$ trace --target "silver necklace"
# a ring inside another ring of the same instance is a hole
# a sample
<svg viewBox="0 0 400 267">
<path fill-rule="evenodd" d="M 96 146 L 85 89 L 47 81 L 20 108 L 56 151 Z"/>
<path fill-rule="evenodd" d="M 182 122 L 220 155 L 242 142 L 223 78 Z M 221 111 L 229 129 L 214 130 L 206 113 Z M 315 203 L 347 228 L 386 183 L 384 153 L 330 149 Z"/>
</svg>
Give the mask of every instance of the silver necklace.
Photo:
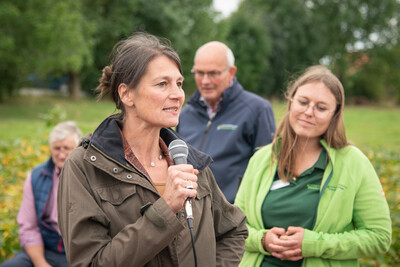
<svg viewBox="0 0 400 267">
<path fill-rule="evenodd" d="M 151 161 L 153 162 L 150 162 L 150 166 L 153 167 L 157 166 L 156 165 L 155 162 Z M 160 153 L 159 158 L 159 160 L 162 160 L 162 156 Z"/>
</svg>

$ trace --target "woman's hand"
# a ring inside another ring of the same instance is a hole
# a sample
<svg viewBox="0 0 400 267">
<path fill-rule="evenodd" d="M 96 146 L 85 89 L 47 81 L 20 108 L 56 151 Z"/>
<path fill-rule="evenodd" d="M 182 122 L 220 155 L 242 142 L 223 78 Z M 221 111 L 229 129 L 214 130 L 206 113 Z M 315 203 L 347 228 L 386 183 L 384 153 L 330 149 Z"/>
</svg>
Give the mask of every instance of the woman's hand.
<svg viewBox="0 0 400 267">
<path fill-rule="evenodd" d="M 302 243 L 304 236 L 305 229 L 301 227 L 296 227 L 290 226 L 286 232 L 287 240 L 296 240 L 297 242 L 297 244 L 293 250 L 294 253 L 290 256 L 292 257 L 287 258 L 287 260 L 296 261 L 301 259 L 302 258 Z M 294 252 L 296 251 L 297 253 Z"/>
<path fill-rule="evenodd" d="M 197 178 L 198 170 L 193 168 L 193 166 L 188 164 L 181 164 L 179 165 L 173 165 L 168 168 L 168 176 L 166 182 L 165 190 L 163 196 L 162 196 L 165 200 L 171 209 L 174 213 L 178 213 L 182 208 L 187 198 L 195 198 L 197 193 Z"/>
<path fill-rule="evenodd" d="M 283 228 L 274 227 L 268 231 L 265 235 L 264 240 L 264 248 L 273 256 L 282 260 L 286 260 L 295 261 L 302 259 L 301 247 L 304 234 L 304 228 L 298 227 L 289 227 L 287 231 Z"/>
</svg>

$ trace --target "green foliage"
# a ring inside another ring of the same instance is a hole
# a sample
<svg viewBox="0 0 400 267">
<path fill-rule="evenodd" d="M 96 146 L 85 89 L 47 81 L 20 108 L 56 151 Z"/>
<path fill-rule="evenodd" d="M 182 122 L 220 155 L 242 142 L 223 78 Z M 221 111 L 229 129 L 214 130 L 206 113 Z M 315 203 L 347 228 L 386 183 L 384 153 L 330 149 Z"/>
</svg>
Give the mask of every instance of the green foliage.
<svg viewBox="0 0 400 267">
<path fill-rule="evenodd" d="M 23 185 L 27 172 L 37 165 L 45 161 L 50 156 L 46 137 L 42 137 L 40 140 L 20 139 L 13 141 L 0 141 L 0 182 L 2 185 L 2 190 L 0 194 L 0 218 L 2 218 L 0 222 L 0 262 L 10 257 L 20 249 L 18 238 L 18 226 L 16 219 L 20 204 L 22 200 Z"/>
<path fill-rule="evenodd" d="M 268 28 L 264 27 L 266 18 L 265 13 L 261 10 L 249 7 L 245 11 L 242 9 L 229 19 L 230 30 L 227 38 L 227 42 L 235 55 L 235 65 L 238 66 L 237 75 L 238 79 L 243 86 L 248 90 L 256 93 L 265 95 L 270 93 L 271 84 L 265 81 L 264 73 L 268 70 L 268 62 L 265 60 L 270 53 L 271 47 L 271 41 L 269 38 Z M 249 21 L 249 13 L 252 19 Z M 256 51 L 256 53 L 252 53 L 252 51 Z"/>
<path fill-rule="evenodd" d="M 24 1 L 2 0 L 0 7 L 0 23 L 6 26 L 0 28 L 1 39 L 0 44 L 0 69 L 6 72 L 0 76 L 1 81 L 0 96 L 11 95 L 12 90 L 19 89 L 28 74 L 36 74 L 39 78 L 43 78 L 50 74 L 63 75 L 73 72 L 78 74 L 84 66 L 92 63 L 92 54 L 94 26 L 83 14 L 81 1 L 28 0 Z"/>
<path fill-rule="evenodd" d="M 236 29 L 239 25 L 235 24 L 236 27 L 232 27 L 228 37 L 234 47 L 241 47 L 241 51 L 255 51 L 252 53 L 247 52 L 239 56 L 234 52 L 239 57 L 248 57 L 252 59 L 257 58 L 257 61 L 252 60 L 243 66 L 238 64 L 239 72 L 242 67 L 248 69 L 254 62 L 257 68 L 262 64 L 258 75 L 262 80 L 256 80 L 259 94 L 280 96 L 284 89 L 284 85 L 290 75 L 295 72 L 303 69 L 307 66 L 318 63 L 319 59 L 325 55 L 326 43 L 322 37 L 322 30 L 316 22 L 316 17 L 310 8 L 302 1 L 293 0 L 283 1 L 276 0 L 270 1 L 244 0 L 238 11 L 232 15 L 232 22 L 238 21 L 245 26 L 238 28 L 243 31 L 252 23 L 256 24 L 259 30 L 254 34 L 263 36 L 265 42 L 258 46 L 254 46 L 251 42 L 237 39 L 238 33 Z M 248 76 L 243 76 L 244 79 L 249 79 L 248 83 L 254 83 Z M 242 84 L 246 82 L 241 80 Z"/>
<path fill-rule="evenodd" d="M 368 157 L 374 165 L 383 187 L 389 206 L 392 222 L 392 243 L 389 251 L 387 254 L 361 260 L 361 266 L 383 266 L 381 267 L 397 266 L 400 261 L 400 175 L 399 177 L 400 169 L 400 153 L 397 151 L 385 151 L 379 150 L 373 151 L 371 150 L 366 152 Z"/>
<path fill-rule="evenodd" d="M 66 114 L 63 110 L 60 105 L 56 105 L 48 112 L 43 114 L 39 114 L 39 117 L 44 120 L 45 120 L 47 128 L 48 127 L 53 127 L 58 123 L 65 120 L 66 118 Z"/>
<path fill-rule="evenodd" d="M 233 14 L 230 20 L 231 24 L 230 31 L 227 38 L 231 46 L 239 50 L 240 54 L 234 52 L 238 59 L 238 77 L 241 71 L 247 74 L 242 76 L 241 81 L 248 88 L 266 96 L 280 96 L 288 79 L 292 74 L 304 69 L 310 65 L 323 63 L 329 65 L 339 77 L 345 88 L 349 90 L 350 96 L 361 96 L 376 100 L 380 99 L 385 100 L 398 97 L 400 86 L 398 82 L 389 77 L 398 77 L 398 69 L 390 67 L 393 63 L 396 50 L 399 40 L 399 22 L 400 2 L 396 0 L 381 1 L 377 0 L 357 0 L 329 1 L 313 0 L 307 1 L 289 0 L 285 1 L 275 0 L 266 1 L 256 0 L 243 0 L 238 11 Z M 270 45 L 270 49 L 266 50 L 263 46 L 254 47 L 250 41 L 241 38 L 246 35 L 263 35 Z M 359 58 L 353 57 L 353 53 L 359 50 L 371 58 L 371 64 L 365 67 L 359 65 Z M 258 31 L 254 31 L 253 22 L 257 25 Z M 243 51 L 256 51 L 253 53 L 246 53 L 242 55 Z M 247 62 L 239 57 L 248 57 Z M 253 74 L 253 67 L 262 69 L 256 70 Z M 256 77 L 262 77 L 261 83 Z M 258 12 L 263 18 L 259 19 Z"/>
<path fill-rule="evenodd" d="M 178 52 L 181 58 L 185 80 L 184 88 L 189 92 L 194 92 L 194 81 L 189 74 L 193 63 L 193 57 L 196 49 L 202 44 L 207 41 L 218 39 L 222 39 L 224 24 L 215 24 L 214 19 L 218 14 L 211 9 L 212 0 L 173 0 L 169 1 L 141 0 L 129 0 L 107 1 L 92 0 L 86 6 L 86 16 L 90 17 L 98 26 L 96 34 L 96 42 L 93 50 L 94 64 L 83 69 L 83 79 L 84 88 L 90 90 L 96 87 L 101 74 L 100 70 L 109 64 L 109 56 L 114 45 L 120 40 L 128 37 L 134 32 L 147 32 L 170 40 L 174 49 Z"/>
<path fill-rule="evenodd" d="M 40 17 L 37 22 L 33 33 L 38 45 L 36 53 L 38 61 L 35 65 L 37 73 L 45 75 L 50 73 L 59 74 L 64 74 L 72 71 L 79 72 L 84 65 L 91 64 L 92 58 L 92 54 L 91 50 L 93 45 L 92 35 L 94 26 L 85 18 L 82 12 L 82 1 L 58 1 L 46 0 L 48 1 L 39 0 L 32 12 L 37 13 L 37 6 L 41 6 L 42 10 L 47 10 Z"/>
<path fill-rule="evenodd" d="M 395 103 L 400 103 L 400 77 L 398 74 L 400 71 L 400 48 L 397 46 L 387 49 L 382 47 L 376 48 L 368 52 L 353 53 L 353 57 L 347 57 L 353 67 L 351 70 L 351 75 L 348 76 L 347 81 L 347 85 L 346 96 L 351 100 L 356 101 L 359 96 L 363 96 L 369 100 L 370 102 L 375 101 Z"/>
<path fill-rule="evenodd" d="M 15 90 L 26 84 L 25 77 L 30 73 L 43 80 L 48 75 L 69 76 L 69 88 L 72 96 L 79 95 L 81 81 L 85 91 L 90 94 L 97 85 L 102 70 L 109 62 L 109 55 L 115 43 L 137 31 L 143 31 L 170 39 L 175 50 L 180 54 L 185 78 L 185 89 L 189 96 L 196 88 L 193 77 L 189 75 L 196 49 L 207 41 L 216 40 L 227 42 L 234 52 L 238 69 L 237 76 L 246 89 L 265 96 L 280 96 L 290 75 L 312 64 L 327 63 L 341 79 L 350 96 L 357 97 L 361 96 L 374 100 L 394 99 L 400 102 L 400 86 L 398 80 L 398 55 L 400 2 L 396 0 L 354 0 L 332 1 L 311 0 L 305 1 L 292 0 L 282 1 L 242 0 L 238 11 L 227 19 L 222 19 L 212 7 L 212 0 L 115 0 L 59 1 L 49 0 L 1 0 L 0 6 L 0 101 L 10 97 Z M 371 59 L 367 65 L 358 66 L 359 59 L 353 53 L 361 51 Z"/>
<path fill-rule="evenodd" d="M 0 103 L 6 98 L 12 95 L 13 90 L 19 86 L 19 74 L 22 70 L 23 63 L 21 58 L 14 56 L 19 52 L 17 46 L 18 41 L 15 35 L 15 28 L 18 23 L 21 16 L 20 12 L 13 3 L 6 1 L 1 1 L 0 4 L 0 43 Z"/>
</svg>

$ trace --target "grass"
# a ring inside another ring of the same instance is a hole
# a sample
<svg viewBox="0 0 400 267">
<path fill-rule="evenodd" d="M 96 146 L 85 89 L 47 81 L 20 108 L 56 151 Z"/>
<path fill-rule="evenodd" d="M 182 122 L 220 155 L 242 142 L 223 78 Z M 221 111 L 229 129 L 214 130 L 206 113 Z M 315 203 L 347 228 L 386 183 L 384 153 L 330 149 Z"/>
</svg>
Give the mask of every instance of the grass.
<svg viewBox="0 0 400 267">
<path fill-rule="evenodd" d="M 94 99 L 83 99 L 76 102 L 64 97 L 44 96 L 39 97 L 35 96 L 17 96 L 6 103 L 0 104 L 0 140 L 9 141 L 27 137 L 32 138 L 42 138 L 47 135 L 51 128 L 47 126 L 53 120 L 67 119 L 76 121 L 84 134 L 92 132 L 105 117 L 116 112 L 115 106 L 113 102 L 106 100 L 98 102 Z M 394 151 L 400 150 L 400 108 L 345 106 L 345 120 L 346 132 L 349 140 L 363 150 L 375 149 L 382 149 Z M 277 123 L 280 121 L 286 110 L 286 105 L 280 102 L 272 102 L 275 113 Z"/>
<path fill-rule="evenodd" d="M 52 127 L 48 127 L 51 121 L 68 120 L 75 120 L 84 134 L 92 132 L 104 118 L 111 114 L 115 113 L 115 105 L 110 101 L 105 100 L 97 103 L 95 99 L 84 99 L 76 101 L 64 97 L 36 96 L 19 96 L 6 103 L 0 105 L 0 140 L 9 141 L 20 138 L 22 139 L 27 137 L 31 138 L 47 136 Z"/>
<path fill-rule="evenodd" d="M 345 125 L 348 138 L 361 148 L 367 147 L 378 151 L 382 149 L 394 151 L 400 151 L 400 108 L 389 108 L 367 107 L 351 107 L 345 110 Z"/>
<path fill-rule="evenodd" d="M 400 107 L 393 108 L 370 106 L 345 106 L 344 117 L 347 139 L 364 151 L 372 149 L 375 150 L 400 151 Z M 279 102 L 271 102 L 274 110 L 277 123 L 281 120 L 286 111 L 286 105 Z"/>
</svg>

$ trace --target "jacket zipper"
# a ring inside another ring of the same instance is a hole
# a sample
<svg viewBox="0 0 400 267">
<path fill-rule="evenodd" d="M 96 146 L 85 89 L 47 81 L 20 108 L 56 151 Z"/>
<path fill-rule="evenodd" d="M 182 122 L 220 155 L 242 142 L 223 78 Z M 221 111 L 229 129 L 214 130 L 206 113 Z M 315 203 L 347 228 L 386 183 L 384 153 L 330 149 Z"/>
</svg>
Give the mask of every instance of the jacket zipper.
<svg viewBox="0 0 400 267">
<path fill-rule="evenodd" d="M 212 123 L 212 120 L 209 120 L 207 123 L 206 129 L 205 129 L 203 138 L 201 144 L 200 149 L 198 150 L 203 151 L 203 148 L 205 144 L 205 141 L 207 137 L 210 127 Z"/>
</svg>

